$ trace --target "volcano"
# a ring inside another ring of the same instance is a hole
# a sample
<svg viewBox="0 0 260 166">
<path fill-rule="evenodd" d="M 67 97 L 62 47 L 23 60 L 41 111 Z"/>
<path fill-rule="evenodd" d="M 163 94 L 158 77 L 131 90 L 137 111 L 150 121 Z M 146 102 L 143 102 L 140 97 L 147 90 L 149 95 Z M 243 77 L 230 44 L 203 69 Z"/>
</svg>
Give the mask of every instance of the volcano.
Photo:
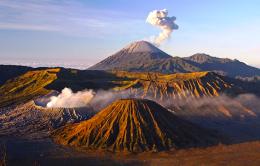
<svg viewBox="0 0 260 166">
<path fill-rule="evenodd" d="M 89 69 L 94 70 L 126 70 L 124 69 L 131 70 L 137 70 L 138 68 L 142 68 L 145 64 L 146 63 L 151 63 L 157 60 L 161 59 L 165 59 L 172 58 L 171 56 L 161 50 L 150 43 L 145 41 L 139 41 L 132 43 L 122 49 L 116 53 L 102 61 L 95 65 L 89 68 Z"/>
<path fill-rule="evenodd" d="M 187 147 L 206 146 L 218 143 L 217 135 L 211 131 L 205 129 L 188 122 L 177 117 L 166 109 L 153 101 L 144 99 L 121 99 L 114 102 L 90 119 L 77 124 L 69 125 L 58 129 L 52 134 L 55 142 L 66 145 L 91 149 L 100 149 L 112 151 L 138 152 L 151 151 L 159 151 Z"/>
<path fill-rule="evenodd" d="M 213 57 L 209 55 L 202 53 L 195 54 L 189 57 L 173 57 L 158 48 L 152 44 L 146 41 L 138 41 L 130 44 L 111 56 L 105 59 L 100 62 L 89 68 L 89 70 L 115 70 L 141 72 L 156 72 L 168 74 L 171 73 L 185 73 L 190 72 L 209 71 L 213 71 L 218 73 L 222 75 L 226 75 L 232 77 L 249 77 L 256 76 L 260 74 L 260 69 L 250 66 L 244 63 L 237 60 L 233 60 L 226 58 L 221 58 Z"/>
</svg>

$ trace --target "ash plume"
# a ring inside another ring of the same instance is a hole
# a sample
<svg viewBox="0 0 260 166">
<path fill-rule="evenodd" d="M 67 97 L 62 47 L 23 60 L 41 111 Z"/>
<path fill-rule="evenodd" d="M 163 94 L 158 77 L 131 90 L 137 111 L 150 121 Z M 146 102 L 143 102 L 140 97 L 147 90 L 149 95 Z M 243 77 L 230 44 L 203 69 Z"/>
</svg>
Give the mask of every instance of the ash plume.
<svg viewBox="0 0 260 166">
<path fill-rule="evenodd" d="M 159 46 L 163 41 L 169 38 L 170 38 L 171 34 L 174 31 L 172 30 L 176 30 L 179 28 L 177 24 L 175 24 L 176 17 L 172 16 L 173 17 L 168 17 L 168 11 L 165 9 L 161 10 L 155 10 L 150 12 L 146 20 L 146 22 L 154 26 L 158 27 L 163 31 L 156 37 L 155 38 L 153 42 L 154 44 Z"/>
<path fill-rule="evenodd" d="M 67 88 L 64 88 L 61 93 L 57 96 L 54 96 L 50 97 L 50 101 L 47 103 L 47 107 L 51 108 L 53 107 L 74 108 L 79 107 L 83 107 L 87 105 L 92 99 L 94 96 L 94 92 L 91 90 L 87 90 L 81 91 L 74 93 L 73 93 L 71 89 Z"/>
</svg>

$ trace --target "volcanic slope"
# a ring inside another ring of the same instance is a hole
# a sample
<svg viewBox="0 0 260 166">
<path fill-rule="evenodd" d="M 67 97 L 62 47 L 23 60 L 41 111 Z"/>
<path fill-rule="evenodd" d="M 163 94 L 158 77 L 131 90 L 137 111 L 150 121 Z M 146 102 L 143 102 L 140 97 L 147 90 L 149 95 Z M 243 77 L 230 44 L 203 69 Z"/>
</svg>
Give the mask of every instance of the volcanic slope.
<svg viewBox="0 0 260 166">
<path fill-rule="evenodd" d="M 35 97 L 44 95 L 50 93 L 52 90 L 59 91 L 66 87 L 70 88 L 75 92 L 87 89 L 92 89 L 96 91 L 101 89 L 105 90 L 124 91 L 126 90 L 131 92 L 131 96 L 146 98 L 166 99 L 177 98 L 184 98 L 188 96 L 200 97 L 203 96 L 217 96 L 221 93 L 233 94 L 248 93 L 260 94 L 259 89 L 259 84 L 255 83 L 242 83 L 242 81 L 232 79 L 210 72 L 179 73 L 177 74 L 162 74 L 150 72 L 146 73 L 127 72 L 121 71 L 111 71 L 113 72 L 103 71 L 81 70 L 57 68 L 51 69 L 36 69 L 14 78 L 10 79 L 0 87 L 0 107 L 9 106 L 14 104 L 27 102 Z"/>
<path fill-rule="evenodd" d="M 66 145 L 91 149 L 100 149 L 112 151 L 138 152 L 149 151 L 158 151 L 188 147 L 206 146 L 219 143 L 219 140 L 216 133 L 206 130 L 188 122 L 178 118 L 160 105 L 150 100 L 142 99 L 121 99 L 114 102 L 90 119 L 77 124 L 69 125 L 58 129 L 52 134 L 55 142 Z"/>
<path fill-rule="evenodd" d="M 121 86 L 119 90 L 128 89 L 136 96 L 140 96 L 143 98 L 150 98 L 162 100 L 169 99 L 181 99 L 192 96 L 192 97 L 211 96 L 218 96 L 222 93 L 234 94 L 239 93 L 244 89 L 238 86 L 231 81 L 225 77 L 216 74 L 212 72 L 202 72 L 186 73 L 170 74 L 166 75 L 154 73 L 141 73 L 117 72 L 118 77 L 126 77 L 131 78 L 136 80 L 132 81 L 124 86 Z"/>
<path fill-rule="evenodd" d="M 107 58 L 95 65 L 89 68 L 91 70 L 122 70 L 126 71 L 157 72 L 170 73 L 175 72 L 198 71 L 200 69 L 187 63 L 183 60 L 181 58 L 175 57 L 174 58 L 161 50 L 150 43 L 145 41 L 138 41 L 130 44 L 111 56 Z"/>
<path fill-rule="evenodd" d="M 233 77 L 241 76 L 242 77 L 249 77 L 256 76 L 260 75 L 260 69 L 250 66 L 244 63 L 237 60 L 233 60 L 226 58 L 219 58 L 210 56 L 206 54 L 195 54 L 189 57 L 179 58 L 181 57 L 173 57 L 164 52 L 150 43 L 145 41 L 138 41 L 132 43 L 124 48 L 93 66 L 88 69 L 93 70 L 114 70 L 142 72 L 148 72 L 173 73 L 184 73 L 188 72 L 209 71 L 213 71 L 217 72 L 222 75 L 227 75 Z"/>
<path fill-rule="evenodd" d="M 68 123 L 73 123 L 88 119 L 95 113 L 91 107 L 77 108 L 48 108 L 37 105 L 35 101 L 31 100 L 31 101 L 13 106 L 9 107 L 0 108 L 0 136 L 5 135 L 25 138 L 30 139 L 49 137 L 50 132 L 55 129 Z"/>
<path fill-rule="evenodd" d="M 56 74 L 61 70 L 58 68 L 49 68 L 51 69 L 29 71 L 24 74 L 14 78 L 10 79 L 4 84 L 0 87 L 0 107 L 6 106 L 10 105 L 14 103 L 21 103 L 29 100 L 35 97 L 48 94 L 50 91 L 45 88 L 45 85 L 46 86 L 58 78 Z"/>
<path fill-rule="evenodd" d="M 34 70 L 32 69 L 34 68 L 25 66 L 9 65 L 0 65 L 0 76 L 1 74 L 0 81 L 0 85 L 4 84 L 6 81 L 12 78 L 16 77 L 25 73 L 31 70 Z"/>
</svg>

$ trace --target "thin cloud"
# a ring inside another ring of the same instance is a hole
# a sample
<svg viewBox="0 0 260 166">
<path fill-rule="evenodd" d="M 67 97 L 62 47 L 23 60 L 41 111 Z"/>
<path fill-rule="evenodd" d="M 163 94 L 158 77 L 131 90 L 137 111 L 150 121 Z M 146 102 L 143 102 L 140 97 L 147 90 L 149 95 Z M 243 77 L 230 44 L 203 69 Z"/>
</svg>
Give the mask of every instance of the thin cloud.
<svg viewBox="0 0 260 166">
<path fill-rule="evenodd" d="M 0 29 L 5 29 L 9 30 L 7 29 L 18 30 L 26 30 L 41 31 L 59 31 L 59 29 L 58 28 L 47 25 L 32 25 L 28 24 L 12 23 L 0 23 Z"/>
<path fill-rule="evenodd" d="M 13 1 L 6 0 L 2 0 L 0 3 L 0 29 L 30 30 L 37 31 L 54 31 L 59 32 L 63 34 L 75 36 L 90 36 L 95 35 L 95 37 L 102 36 L 116 31 L 121 32 L 123 31 L 119 28 L 127 22 L 136 22 L 136 20 L 129 20 L 125 19 L 124 13 L 117 11 L 90 9 L 83 4 L 75 1 L 59 1 L 59 3 L 53 1 L 47 0 L 43 1 L 29 0 L 25 1 L 11 0 Z"/>
</svg>

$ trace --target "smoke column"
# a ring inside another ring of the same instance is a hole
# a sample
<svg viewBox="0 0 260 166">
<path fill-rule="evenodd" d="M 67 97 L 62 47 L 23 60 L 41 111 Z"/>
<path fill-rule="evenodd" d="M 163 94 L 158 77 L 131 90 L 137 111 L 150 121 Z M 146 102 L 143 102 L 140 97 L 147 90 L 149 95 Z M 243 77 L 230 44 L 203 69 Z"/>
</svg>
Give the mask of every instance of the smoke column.
<svg viewBox="0 0 260 166">
<path fill-rule="evenodd" d="M 94 93 L 92 90 L 88 90 L 80 91 L 76 93 L 73 93 L 71 89 L 67 88 L 64 88 L 61 93 L 57 96 L 53 96 L 50 98 L 50 102 L 47 103 L 47 107 L 61 107 L 66 108 L 85 107 L 92 99 L 94 97 Z"/>
<path fill-rule="evenodd" d="M 155 10 L 149 13 L 148 18 L 147 16 L 146 22 L 154 26 L 159 27 L 162 31 L 154 40 L 153 42 L 154 44 L 159 46 L 162 42 L 170 37 L 173 30 L 177 30 L 179 28 L 177 24 L 175 24 L 176 17 L 172 16 L 173 17 L 168 17 L 168 11 L 165 9 L 161 10 Z"/>
</svg>

